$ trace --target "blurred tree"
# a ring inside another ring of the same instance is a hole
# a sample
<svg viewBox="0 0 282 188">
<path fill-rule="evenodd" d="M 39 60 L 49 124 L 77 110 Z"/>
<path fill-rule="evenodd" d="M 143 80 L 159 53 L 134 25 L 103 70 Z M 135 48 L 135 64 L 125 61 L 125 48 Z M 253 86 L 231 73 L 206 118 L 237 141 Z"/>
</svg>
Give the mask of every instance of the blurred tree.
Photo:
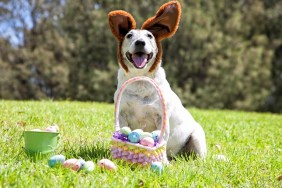
<svg viewBox="0 0 282 188">
<path fill-rule="evenodd" d="M 202 0 L 196 1 L 188 1 L 180 0 L 182 7 L 182 17 L 178 31 L 174 37 L 163 42 L 163 64 L 172 87 L 180 97 L 185 105 L 206 108 L 221 108 L 251 110 L 264 110 L 276 112 L 281 112 L 282 102 L 282 82 L 281 49 L 282 5 L 281 1 L 269 0 L 226 1 L 220 0 L 215 2 Z M 55 0 L 46 1 L 21 0 L 13 0 L 0 2 L 0 29 L 4 19 L 16 31 L 19 45 L 10 44 L 4 40 L 0 40 L 0 61 L 1 75 L 6 75 L 0 78 L 0 97 L 15 99 L 37 99 L 49 97 L 56 99 L 90 100 L 112 102 L 115 89 L 118 65 L 116 52 L 117 44 L 108 27 L 107 15 L 110 10 L 123 9 L 133 14 L 139 29 L 145 20 L 154 15 L 156 11 L 167 0 L 149 1 L 100 0 L 69 1 Z"/>
<path fill-rule="evenodd" d="M 267 48 L 267 38 L 261 31 L 261 22 L 264 16 L 263 11 L 263 4 L 258 1 L 250 3 L 239 1 L 220 1 L 214 2 L 198 1 L 194 1 L 187 4 L 184 3 L 182 21 L 175 40 L 170 40 L 166 51 L 176 56 L 168 56 L 164 58 L 165 65 L 168 67 L 168 79 L 173 81 L 173 87 L 180 95 L 186 104 L 206 108 L 228 108 L 233 109 L 256 110 L 260 108 L 269 92 L 271 86 L 270 73 L 272 55 L 271 50 Z"/>
<path fill-rule="evenodd" d="M 18 97 L 19 97 L 18 91 L 17 89 L 18 81 L 14 79 L 14 72 L 12 69 L 12 68 L 11 64 L 7 63 L 9 61 L 13 61 L 14 56 L 13 55 L 14 51 L 15 52 L 7 40 L 1 39 L 0 40 L 0 50 L 1 54 L 0 65 L 0 98 L 11 99 Z"/>
<path fill-rule="evenodd" d="M 262 110 L 267 111 L 282 113 L 282 29 L 281 31 L 282 25 L 282 1 L 269 0 L 265 0 L 266 14 L 264 33 L 266 34 L 269 40 L 268 47 L 273 50 L 274 55 L 272 59 L 272 66 L 271 70 L 272 74 L 272 88 L 270 96 L 267 99 L 265 104 L 262 108 Z"/>
<path fill-rule="evenodd" d="M 13 53 L 5 52 L 11 55 L 7 62 L 15 73 L 12 79 L 20 83 L 16 90 L 16 94 L 10 94 L 9 98 L 13 96 L 17 99 L 37 99 L 49 97 L 54 98 L 66 98 L 65 90 L 66 90 L 68 70 L 65 65 L 65 57 L 68 56 L 68 52 L 66 48 L 64 38 L 61 37 L 57 26 L 57 21 L 60 14 L 61 1 L 57 0 L 49 1 L 17 0 L 13 0 L 6 3 L 7 11 L 6 22 L 12 23 L 13 29 L 19 33 L 18 39 L 19 45 L 17 48 L 13 49 Z"/>
</svg>

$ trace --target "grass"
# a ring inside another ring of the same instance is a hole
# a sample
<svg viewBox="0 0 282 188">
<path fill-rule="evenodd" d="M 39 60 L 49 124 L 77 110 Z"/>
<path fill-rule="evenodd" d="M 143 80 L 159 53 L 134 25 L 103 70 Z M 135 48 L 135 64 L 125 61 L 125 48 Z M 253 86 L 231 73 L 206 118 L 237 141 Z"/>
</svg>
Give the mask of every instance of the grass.
<svg viewBox="0 0 282 188">
<path fill-rule="evenodd" d="M 100 170 L 96 167 L 94 171 L 88 174 L 81 172 L 76 173 L 70 170 L 61 167 L 53 168 L 48 167 L 46 158 L 34 160 L 26 155 L 23 150 L 24 142 L 22 135 L 25 129 L 43 128 L 53 123 L 57 123 L 60 127 L 61 138 L 57 150 L 57 154 L 62 154 L 69 158 L 81 157 L 87 160 L 91 160 L 95 163 L 103 158 L 111 158 L 109 151 L 111 136 L 114 130 L 113 119 L 113 105 L 100 103 L 37 101 L 0 101 L 0 162 L 0 187 L 91 187 L 282 187 L 282 182 L 277 179 L 282 173 L 282 115 L 216 110 L 209 110 L 189 109 L 197 121 L 201 123 L 206 133 L 208 148 L 208 154 L 205 160 L 195 160 L 180 156 L 171 162 L 171 166 L 166 167 L 161 176 L 147 169 L 133 168 L 117 163 L 119 170 L 115 173 Z M 219 153 L 227 157 L 226 162 L 215 159 Z M 220 144 L 220 149 L 215 146 Z"/>
</svg>

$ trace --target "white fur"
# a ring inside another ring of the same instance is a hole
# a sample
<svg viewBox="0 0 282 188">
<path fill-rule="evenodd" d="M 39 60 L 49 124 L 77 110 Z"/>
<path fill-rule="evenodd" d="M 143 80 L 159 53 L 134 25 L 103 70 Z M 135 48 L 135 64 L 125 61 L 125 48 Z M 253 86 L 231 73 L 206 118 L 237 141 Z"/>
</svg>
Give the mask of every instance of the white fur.
<svg viewBox="0 0 282 188">
<path fill-rule="evenodd" d="M 116 100 L 118 90 L 125 81 L 136 76 L 146 76 L 154 79 L 163 92 L 167 107 L 167 116 L 169 124 L 169 128 L 166 129 L 166 133 L 169 138 L 167 146 L 167 156 L 174 156 L 182 149 L 189 139 L 189 144 L 185 147 L 187 152 L 194 152 L 201 157 L 204 157 L 207 151 L 206 146 L 205 134 L 201 126 L 195 121 L 191 115 L 183 106 L 179 98 L 171 89 L 166 77 L 164 69 L 159 65 L 153 73 L 149 73 L 149 70 L 155 60 L 156 55 L 158 51 L 156 43 L 154 38 L 151 39 L 146 36 L 150 31 L 144 30 L 132 30 L 128 32 L 134 35 L 129 39 L 125 38 L 122 47 L 122 52 L 124 63 L 129 67 L 129 72 L 125 72 L 121 67 L 118 72 L 118 84 L 114 99 Z M 161 105 L 157 94 L 154 88 L 149 83 L 142 81 L 136 82 L 128 86 L 124 92 L 121 100 L 119 117 L 121 126 L 128 126 L 132 129 L 142 128 L 146 131 L 153 131 L 160 128 L 161 124 Z M 125 53 L 128 52 L 133 53 L 135 40 L 143 39 L 146 43 L 144 47 L 147 53 L 154 52 L 153 57 L 143 69 L 138 69 L 133 66 L 131 62 L 127 60 Z"/>
<path fill-rule="evenodd" d="M 125 62 L 129 69 L 129 72 L 133 73 L 136 76 L 140 76 L 144 74 L 149 71 L 149 69 L 153 63 L 155 58 L 158 51 L 157 45 L 156 44 L 155 39 L 151 33 L 152 32 L 150 32 L 146 30 L 132 30 L 126 35 L 131 34 L 132 34 L 132 38 L 128 39 L 125 36 L 125 38 L 122 45 L 122 54 Z M 131 64 L 133 63 L 128 62 L 125 54 L 127 52 L 133 53 L 135 50 L 135 42 L 141 39 L 145 42 L 144 51 L 148 54 L 152 52 L 154 52 L 152 58 L 143 69 L 137 69 Z M 151 34 L 153 38 L 151 39 L 146 36 L 147 34 Z"/>
</svg>

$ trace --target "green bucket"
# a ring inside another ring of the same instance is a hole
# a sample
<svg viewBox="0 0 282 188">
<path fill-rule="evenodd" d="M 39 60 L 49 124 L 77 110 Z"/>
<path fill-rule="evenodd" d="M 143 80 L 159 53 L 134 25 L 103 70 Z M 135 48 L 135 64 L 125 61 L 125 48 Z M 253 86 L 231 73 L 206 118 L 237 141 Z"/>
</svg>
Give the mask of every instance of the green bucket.
<svg viewBox="0 0 282 188">
<path fill-rule="evenodd" d="M 58 137 L 59 133 L 58 132 L 54 132 L 38 131 L 24 131 L 25 151 L 28 155 L 32 155 L 33 156 L 39 154 L 47 154 L 55 151 L 55 149 L 56 149 L 59 136 Z"/>
</svg>

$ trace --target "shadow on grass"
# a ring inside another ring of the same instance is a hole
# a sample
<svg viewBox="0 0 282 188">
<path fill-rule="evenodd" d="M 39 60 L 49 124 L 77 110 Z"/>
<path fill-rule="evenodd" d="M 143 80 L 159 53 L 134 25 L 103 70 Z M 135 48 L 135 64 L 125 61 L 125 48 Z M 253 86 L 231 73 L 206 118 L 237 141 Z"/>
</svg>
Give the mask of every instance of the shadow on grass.
<svg viewBox="0 0 282 188">
<path fill-rule="evenodd" d="M 98 143 L 90 144 L 79 144 L 79 146 L 77 147 L 69 147 L 69 146 L 64 148 L 62 153 L 66 153 L 66 156 L 69 158 L 82 158 L 87 161 L 88 160 L 92 160 L 97 161 L 95 160 L 100 160 L 103 158 L 110 158 L 111 156 L 110 151 L 110 147 L 107 145 L 103 143 L 97 142 Z"/>
<path fill-rule="evenodd" d="M 196 154 L 192 152 L 191 153 L 187 153 L 181 152 L 183 153 L 180 153 L 175 156 L 169 158 L 169 161 L 176 161 L 180 160 L 187 161 L 193 161 L 199 159 L 200 159 L 200 157 L 196 155 Z"/>
<path fill-rule="evenodd" d="M 95 159 L 99 160 L 103 158 L 109 158 L 111 156 L 110 152 L 110 148 L 108 147 L 106 147 L 102 144 L 97 144 L 95 145 L 90 146 L 86 146 L 80 147 L 80 148 L 77 154 L 81 157 L 86 160 L 89 159 Z"/>
</svg>

